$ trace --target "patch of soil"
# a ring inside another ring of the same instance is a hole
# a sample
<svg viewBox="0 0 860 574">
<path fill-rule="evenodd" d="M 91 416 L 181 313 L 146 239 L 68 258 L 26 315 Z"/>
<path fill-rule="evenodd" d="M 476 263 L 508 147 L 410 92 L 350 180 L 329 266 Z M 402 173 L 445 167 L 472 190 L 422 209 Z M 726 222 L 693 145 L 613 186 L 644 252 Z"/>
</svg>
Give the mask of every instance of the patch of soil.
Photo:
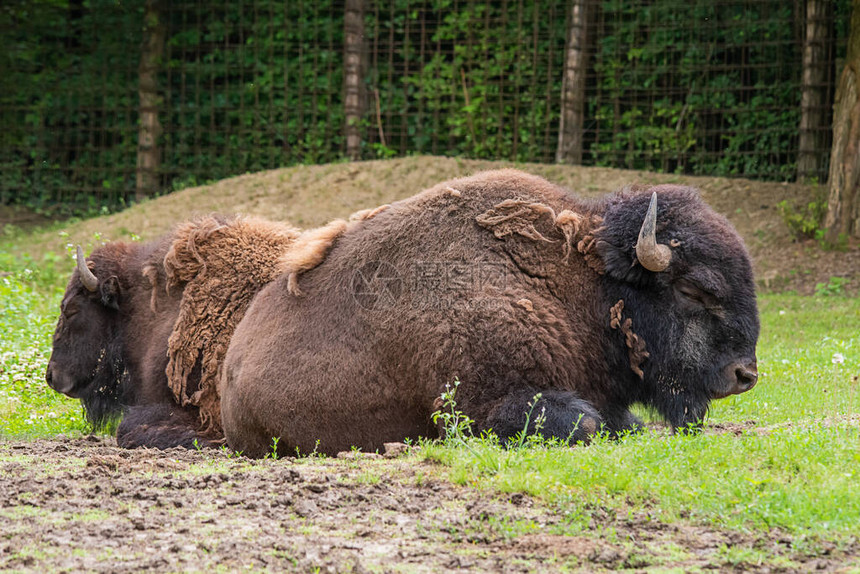
<svg viewBox="0 0 860 574">
<path fill-rule="evenodd" d="M 290 459 L 253 461 L 220 452 L 121 450 L 112 440 L 93 437 L 71 440 L 60 439 L 0 443 L 0 570 L 67 572 L 161 572 L 253 569 L 279 571 L 374 572 L 462 572 L 607 571 L 619 569 L 646 569 L 772 571 L 776 563 L 790 570 L 837 571 L 860 557 L 860 545 L 797 545 L 793 539 L 778 532 L 745 534 L 683 523 L 666 524 L 646 511 L 620 512 L 602 508 L 585 509 L 591 521 L 586 530 L 576 528 L 568 513 L 584 510 L 549 506 L 522 493 L 500 494 L 447 482 L 440 467 L 410 455 L 393 458 L 350 456 L 339 459 Z M 727 563 L 726 548 L 750 550 L 750 555 L 772 557 L 765 563 L 738 561 L 739 552 Z"/>
<path fill-rule="evenodd" d="M 52 234 L 35 235 L 23 248 L 38 257 L 48 249 L 63 254 L 66 241 L 91 245 L 96 232 L 109 239 L 129 239 L 133 234 L 149 240 L 167 231 L 178 222 L 196 214 L 236 212 L 290 222 L 301 227 L 313 227 L 360 210 L 405 198 L 445 180 L 499 167 L 516 167 L 545 177 L 587 197 L 608 193 L 631 184 L 677 183 L 699 187 L 709 204 L 730 219 L 745 240 L 753 257 L 757 279 L 761 289 L 773 291 L 795 290 L 804 294 L 813 293 L 817 284 L 828 284 L 833 276 L 844 278 L 843 291 L 856 294 L 860 285 L 860 244 L 852 243 L 842 251 L 825 251 L 815 241 L 795 242 L 776 207 L 783 200 L 798 210 L 815 199 L 819 189 L 808 185 L 755 181 L 737 178 L 709 178 L 592 167 L 496 162 L 424 156 L 388 160 L 293 167 L 239 176 L 205 186 L 188 189 L 136 205 L 120 213 L 68 225 L 68 239 Z"/>
</svg>

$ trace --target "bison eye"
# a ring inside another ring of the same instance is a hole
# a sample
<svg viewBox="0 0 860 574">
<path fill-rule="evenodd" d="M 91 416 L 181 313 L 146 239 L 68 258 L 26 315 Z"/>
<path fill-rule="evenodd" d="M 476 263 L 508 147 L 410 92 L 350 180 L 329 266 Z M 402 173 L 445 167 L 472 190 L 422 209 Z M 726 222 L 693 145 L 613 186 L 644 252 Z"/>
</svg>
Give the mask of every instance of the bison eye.
<svg viewBox="0 0 860 574">
<path fill-rule="evenodd" d="M 70 318 L 76 314 L 80 311 L 80 307 L 78 305 L 70 304 L 63 304 L 61 307 L 61 312 L 66 318 Z"/>
<path fill-rule="evenodd" d="M 678 294 L 691 305 L 702 308 L 717 316 L 723 316 L 723 310 L 716 297 L 690 281 L 682 279 L 676 282 L 674 286 Z"/>
</svg>

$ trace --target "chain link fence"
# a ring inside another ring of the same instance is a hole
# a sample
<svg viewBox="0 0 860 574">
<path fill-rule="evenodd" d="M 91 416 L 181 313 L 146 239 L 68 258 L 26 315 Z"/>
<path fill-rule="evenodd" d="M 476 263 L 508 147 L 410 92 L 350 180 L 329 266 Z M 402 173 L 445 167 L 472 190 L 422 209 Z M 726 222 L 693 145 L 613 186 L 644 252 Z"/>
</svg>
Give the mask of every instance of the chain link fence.
<svg viewBox="0 0 860 574">
<path fill-rule="evenodd" d="M 164 192 L 238 174 L 297 164 L 427 154 L 537 162 L 556 161 L 563 102 L 563 78 L 574 34 L 583 58 L 576 77 L 583 101 L 579 132 L 582 164 L 695 174 L 790 180 L 799 177 L 826 180 L 834 83 L 850 14 L 848 0 L 498 0 L 486 3 L 475 0 L 248 0 L 239 2 L 114 0 L 8 1 L 0 9 L 0 201 L 88 210 L 123 205 L 139 194 L 141 165 L 154 165 L 155 191 Z M 360 9 L 360 82 L 355 101 L 347 106 L 345 55 L 349 51 L 346 12 Z M 153 73 L 154 97 L 144 100 L 144 47 L 163 37 Z M 141 146 L 143 125 L 153 135 L 155 146 Z M 358 147 L 347 149 L 347 129 L 357 134 Z M 139 163 L 145 152 L 155 164 Z"/>
</svg>

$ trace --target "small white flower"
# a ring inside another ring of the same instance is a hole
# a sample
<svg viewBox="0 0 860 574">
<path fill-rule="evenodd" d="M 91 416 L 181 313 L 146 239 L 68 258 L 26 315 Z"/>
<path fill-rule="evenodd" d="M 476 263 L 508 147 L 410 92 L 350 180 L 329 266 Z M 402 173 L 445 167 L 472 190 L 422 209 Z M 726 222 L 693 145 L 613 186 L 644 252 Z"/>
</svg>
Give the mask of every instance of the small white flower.
<svg viewBox="0 0 860 574">
<path fill-rule="evenodd" d="M 835 365 L 843 364 L 845 359 L 843 355 L 840 353 L 834 353 L 832 359 L 832 363 Z"/>
<path fill-rule="evenodd" d="M 780 310 L 779 313 L 780 316 L 782 316 L 786 314 L 786 311 L 784 310 Z"/>
</svg>

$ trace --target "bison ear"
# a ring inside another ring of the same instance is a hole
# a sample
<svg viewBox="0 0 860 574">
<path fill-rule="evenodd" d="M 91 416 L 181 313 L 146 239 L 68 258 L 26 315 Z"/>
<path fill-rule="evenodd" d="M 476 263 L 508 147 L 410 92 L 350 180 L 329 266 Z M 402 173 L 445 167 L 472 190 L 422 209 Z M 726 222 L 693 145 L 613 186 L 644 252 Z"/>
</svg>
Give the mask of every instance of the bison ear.
<svg viewBox="0 0 860 574">
<path fill-rule="evenodd" d="M 119 301 L 120 289 L 118 279 L 116 276 L 112 276 L 100 283 L 99 287 L 102 303 L 105 306 L 119 311 Z"/>
<path fill-rule="evenodd" d="M 648 273 L 636 260 L 634 248 L 632 245 L 627 249 L 621 248 L 606 241 L 599 240 L 594 246 L 603 263 L 604 274 L 617 280 L 640 286 L 643 282 L 648 280 Z"/>
</svg>

